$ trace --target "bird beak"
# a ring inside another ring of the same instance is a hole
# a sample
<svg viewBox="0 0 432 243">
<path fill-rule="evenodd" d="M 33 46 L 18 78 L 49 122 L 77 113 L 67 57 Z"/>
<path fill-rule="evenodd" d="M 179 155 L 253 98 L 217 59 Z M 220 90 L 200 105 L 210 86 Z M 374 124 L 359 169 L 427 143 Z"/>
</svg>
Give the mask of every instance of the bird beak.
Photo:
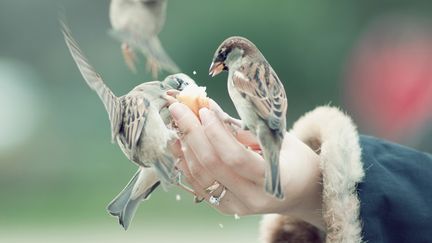
<svg viewBox="0 0 432 243">
<path fill-rule="evenodd" d="M 209 71 L 209 75 L 213 77 L 217 75 L 223 71 L 224 67 L 224 66 L 223 62 L 212 62 L 212 64 L 210 66 Z"/>
</svg>

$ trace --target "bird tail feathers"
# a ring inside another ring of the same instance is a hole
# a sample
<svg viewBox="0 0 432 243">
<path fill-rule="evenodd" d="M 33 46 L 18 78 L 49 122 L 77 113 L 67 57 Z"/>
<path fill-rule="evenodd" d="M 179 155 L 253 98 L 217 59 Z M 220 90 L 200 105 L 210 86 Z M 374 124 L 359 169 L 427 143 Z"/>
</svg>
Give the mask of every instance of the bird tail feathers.
<svg viewBox="0 0 432 243">
<path fill-rule="evenodd" d="M 154 190 L 159 186 L 160 182 L 157 180 L 151 180 L 150 176 L 147 176 L 143 170 L 148 170 L 148 168 L 140 168 L 135 174 L 124 189 L 113 199 L 107 207 L 108 212 L 112 215 L 118 217 L 120 226 L 121 224 L 125 230 L 127 230 L 141 201 L 147 199 Z M 138 189 L 138 194 L 137 192 L 137 188 L 144 188 L 143 192 Z M 145 185 L 141 185 L 142 182 Z"/>
<path fill-rule="evenodd" d="M 279 151 L 271 151 L 270 154 L 266 160 L 268 164 L 267 166 L 265 178 L 265 188 L 268 193 L 273 195 L 280 199 L 283 199 L 284 195 L 282 191 L 280 178 L 279 159 Z"/>
</svg>

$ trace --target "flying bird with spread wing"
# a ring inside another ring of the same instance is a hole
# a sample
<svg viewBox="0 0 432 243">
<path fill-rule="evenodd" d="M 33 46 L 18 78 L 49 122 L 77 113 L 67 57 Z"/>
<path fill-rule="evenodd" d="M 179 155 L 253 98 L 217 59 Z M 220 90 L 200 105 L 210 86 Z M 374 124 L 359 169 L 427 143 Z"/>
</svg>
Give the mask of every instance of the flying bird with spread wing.
<svg viewBox="0 0 432 243">
<path fill-rule="evenodd" d="M 62 22 L 62 31 L 67 45 L 72 56 L 88 86 L 96 92 L 102 101 L 108 114 L 111 125 L 112 141 L 116 141 L 119 146 L 128 159 L 139 165 L 138 171 L 125 188 L 108 206 L 108 211 L 113 215 L 119 217 L 120 224 L 127 229 L 140 202 L 148 197 L 153 190 L 161 183 L 165 187 L 171 184 L 176 184 L 193 193 L 190 189 L 183 186 L 180 182 L 175 166 L 175 160 L 169 148 L 170 144 L 177 138 L 176 130 L 169 128 L 171 120 L 167 107 L 176 99 L 166 93 L 173 92 L 179 92 L 189 85 L 197 85 L 190 77 L 184 74 L 176 74 L 168 76 L 162 81 L 156 81 L 148 82 L 138 85 L 125 95 L 118 97 L 108 88 L 101 77 L 89 63 L 72 36 L 70 29 Z"/>
<path fill-rule="evenodd" d="M 127 65 L 132 71 L 136 72 L 136 56 L 133 50 L 138 50 L 144 54 L 147 58 L 147 64 L 154 78 L 156 78 L 161 69 L 165 70 L 171 73 L 179 73 L 179 68 L 169 56 L 164 49 L 158 37 L 158 35 L 164 25 L 166 17 L 167 0 L 111 0 L 109 16 L 112 28 L 110 34 L 116 39 L 120 41 L 124 58 Z"/>
</svg>

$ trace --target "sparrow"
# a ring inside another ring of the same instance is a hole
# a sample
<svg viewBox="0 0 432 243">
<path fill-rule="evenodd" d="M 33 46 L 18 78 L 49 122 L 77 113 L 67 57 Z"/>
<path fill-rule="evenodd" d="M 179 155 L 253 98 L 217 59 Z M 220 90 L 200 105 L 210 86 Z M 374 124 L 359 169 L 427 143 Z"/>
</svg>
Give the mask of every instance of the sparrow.
<svg viewBox="0 0 432 243">
<path fill-rule="evenodd" d="M 230 96 L 241 119 L 241 123 L 232 118 L 224 120 L 232 125 L 236 125 L 249 130 L 257 136 L 262 152 L 263 156 L 267 163 L 265 177 L 265 187 L 266 191 L 280 199 L 284 197 L 281 186 L 279 167 L 279 156 L 286 128 L 286 116 L 288 103 L 285 91 L 282 83 L 273 69 L 259 50 L 252 42 L 242 37 L 230 37 L 221 43 L 215 53 L 208 73 L 213 77 L 224 71 L 228 71 L 228 91 Z"/>
<path fill-rule="evenodd" d="M 122 43 L 121 47 L 126 64 L 132 71 L 136 72 L 135 62 L 136 60 L 135 49 L 141 51 L 147 58 L 147 64 L 152 73 L 153 77 L 156 78 L 161 68 L 172 73 L 179 73 L 179 68 L 172 60 L 163 48 L 158 36 L 165 22 L 166 16 L 167 0 L 111 0 L 109 13 L 112 29 L 109 34 Z"/>
<path fill-rule="evenodd" d="M 120 224 L 127 229 L 140 202 L 148 197 L 153 190 L 160 184 L 164 187 L 174 183 L 193 193 L 192 190 L 182 185 L 174 167 L 175 161 L 168 147 L 173 140 L 177 138 L 177 134 L 174 129 L 170 129 L 171 120 L 168 105 L 177 100 L 173 97 L 166 94 L 179 92 L 189 85 L 197 85 L 190 77 L 181 73 L 168 76 L 162 81 L 147 82 L 137 86 L 124 96 L 118 97 L 108 88 L 101 77 L 89 63 L 73 37 L 67 25 L 61 22 L 63 35 L 69 50 L 85 81 L 99 96 L 107 111 L 111 125 L 112 141 L 116 141 L 119 146 L 128 159 L 139 165 L 138 171 L 125 188 L 108 206 L 108 211 L 113 215 L 119 217 Z"/>
</svg>

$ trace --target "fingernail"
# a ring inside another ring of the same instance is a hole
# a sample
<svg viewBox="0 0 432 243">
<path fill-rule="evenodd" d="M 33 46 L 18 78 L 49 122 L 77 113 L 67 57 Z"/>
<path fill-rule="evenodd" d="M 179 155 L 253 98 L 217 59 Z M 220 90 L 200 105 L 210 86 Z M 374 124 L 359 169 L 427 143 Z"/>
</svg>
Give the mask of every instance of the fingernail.
<svg viewBox="0 0 432 243">
<path fill-rule="evenodd" d="M 207 108 L 204 107 L 199 110 L 200 119 L 202 124 L 205 126 L 206 126 L 214 122 L 215 117 L 211 111 Z"/>
<path fill-rule="evenodd" d="M 169 106 L 169 110 L 174 120 L 179 121 L 186 113 L 188 108 L 184 105 L 178 102 L 175 102 Z"/>
</svg>

